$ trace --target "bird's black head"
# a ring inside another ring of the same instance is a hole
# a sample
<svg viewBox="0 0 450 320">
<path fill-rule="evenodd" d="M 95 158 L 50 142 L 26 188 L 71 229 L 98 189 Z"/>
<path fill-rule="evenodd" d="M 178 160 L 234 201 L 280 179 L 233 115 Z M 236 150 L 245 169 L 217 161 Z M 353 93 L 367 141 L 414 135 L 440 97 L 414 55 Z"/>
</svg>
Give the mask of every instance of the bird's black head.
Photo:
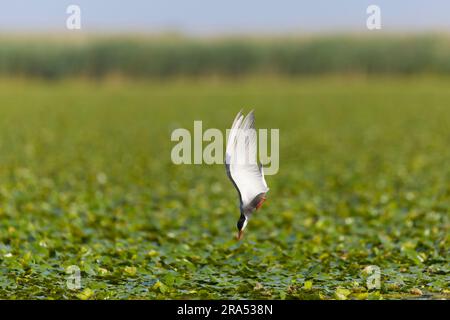
<svg viewBox="0 0 450 320">
<path fill-rule="evenodd" d="M 241 239 L 243 235 L 243 231 L 245 228 L 247 224 L 247 219 L 244 214 L 241 213 L 240 217 L 237 223 L 238 234 L 237 237 L 239 241 Z"/>
</svg>

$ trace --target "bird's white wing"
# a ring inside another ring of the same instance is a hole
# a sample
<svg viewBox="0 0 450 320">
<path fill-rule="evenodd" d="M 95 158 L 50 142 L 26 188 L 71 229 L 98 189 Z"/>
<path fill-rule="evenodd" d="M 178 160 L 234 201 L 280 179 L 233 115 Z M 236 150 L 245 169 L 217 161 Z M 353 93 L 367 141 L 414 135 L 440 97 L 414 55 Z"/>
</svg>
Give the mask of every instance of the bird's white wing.
<svg viewBox="0 0 450 320">
<path fill-rule="evenodd" d="M 234 150 L 236 142 L 236 139 L 237 133 L 242 122 L 244 118 L 240 110 L 233 122 L 228 138 L 226 150 L 225 160 L 225 164 L 227 175 L 233 184 L 237 191 L 239 195 L 240 204 L 242 205 L 242 199 L 240 191 L 233 178 L 231 174 L 231 167 L 230 165 L 232 161 L 232 155 L 234 154 Z"/>
<path fill-rule="evenodd" d="M 227 142 L 226 153 L 226 165 L 230 164 L 231 160 L 231 156 L 233 153 L 234 146 L 237 134 L 239 130 L 239 128 L 242 122 L 244 117 L 241 111 L 240 110 L 233 122 L 228 138 Z M 229 175 L 229 171 L 227 166 L 227 172 Z"/>
<path fill-rule="evenodd" d="M 242 207 L 247 206 L 255 197 L 261 193 L 265 193 L 269 190 L 265 181 L 262 167 L 257 163 L 257 137 L 254 125 L 254 115 L 252 110 L 245 118 L 239 113 L 234 122 L 229 135 L 226 152 L 226 163 L 228 176 L 231 179 L 239 193 Z"/>
</svg>

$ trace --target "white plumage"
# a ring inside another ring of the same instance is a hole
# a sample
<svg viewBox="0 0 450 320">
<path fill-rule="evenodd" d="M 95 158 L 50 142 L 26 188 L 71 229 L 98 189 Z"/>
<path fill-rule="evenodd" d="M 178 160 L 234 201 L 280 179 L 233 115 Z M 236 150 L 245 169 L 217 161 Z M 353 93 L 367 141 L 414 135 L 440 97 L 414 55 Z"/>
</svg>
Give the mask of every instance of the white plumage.
<svg viewBox="0 0 450 320">
<path fill-rule="evenodd" d="M 226 150 L 226 167 L 228 176 L 233 183 L 239 194 L 240 200 L 241 212 L 247 216 L 252 212 L 259 203 L 254 204 L 254 200 L 259 196 L 264 196 L 269 189 L 265 180 L 262 166 L 258 164 L 257 157 L 257 136 L 254 124 L 255 120 L 253 110 L 245 118 L 240 111 L 234 121 L 229 134 Z"/>
</svg>

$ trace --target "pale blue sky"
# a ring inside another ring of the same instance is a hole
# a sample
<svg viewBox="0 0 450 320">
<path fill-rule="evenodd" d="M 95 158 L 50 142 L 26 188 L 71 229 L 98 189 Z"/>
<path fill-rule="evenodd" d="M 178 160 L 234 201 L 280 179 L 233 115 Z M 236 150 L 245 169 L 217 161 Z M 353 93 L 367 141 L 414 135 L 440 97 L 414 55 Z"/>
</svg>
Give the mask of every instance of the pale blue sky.
<svg viewBox="0 0 450 320">
<path fill-rule="evenodd" d="M 450 31 L 450 0 L 370 0 L 311 0 L 307 1 L 297 0 L 219 0 L 121 0 L 35 0 L 0 0 L 0 32 L 17 31 L 65 31 L 66 7 L 70 4 L 80 5 L 82 12 L 82 32 L 115 31 L 132 31 L 155 32 L 166 30 L 177 31 L 190 34 L 243 33 L 263 32 L 268 33 L 327 31 L 367 31 L 365 24 L 367 15 L 365 10 L 369 4 L 375 4 L 381 7 L 383 31 L 418 31 L 439 30 Z"/>
</svg>

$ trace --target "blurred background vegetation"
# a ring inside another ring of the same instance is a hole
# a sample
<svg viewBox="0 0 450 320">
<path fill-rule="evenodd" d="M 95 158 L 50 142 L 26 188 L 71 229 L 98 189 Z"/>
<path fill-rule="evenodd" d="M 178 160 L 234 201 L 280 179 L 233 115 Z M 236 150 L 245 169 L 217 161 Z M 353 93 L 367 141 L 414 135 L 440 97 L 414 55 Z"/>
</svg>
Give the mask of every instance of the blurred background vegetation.
<svg viewBox="0 0 450 320">
<path fill-rule="evenodd" d="M 271 74 L 286 76 L 326 74 L 358 74 L 377 75 L 450 74 L 450 36 L 441 34 L 401 35 L 392 34 L 379 36 L 343 35 L 317 35 L 309 37 L 242 37 L 196 38 L 180 36 L 88 36 L 63 38 L 54 36 L 14 37 L 10 35 L 0 37 L 0 76 L 17 76 L 55 79 L 75 76 L 82 77 L 101 78 L 114 75 L 136 78 L 164 78 L 178 76 L 196 77 L 205 75 L 232 76 Z"/>
</svg>

